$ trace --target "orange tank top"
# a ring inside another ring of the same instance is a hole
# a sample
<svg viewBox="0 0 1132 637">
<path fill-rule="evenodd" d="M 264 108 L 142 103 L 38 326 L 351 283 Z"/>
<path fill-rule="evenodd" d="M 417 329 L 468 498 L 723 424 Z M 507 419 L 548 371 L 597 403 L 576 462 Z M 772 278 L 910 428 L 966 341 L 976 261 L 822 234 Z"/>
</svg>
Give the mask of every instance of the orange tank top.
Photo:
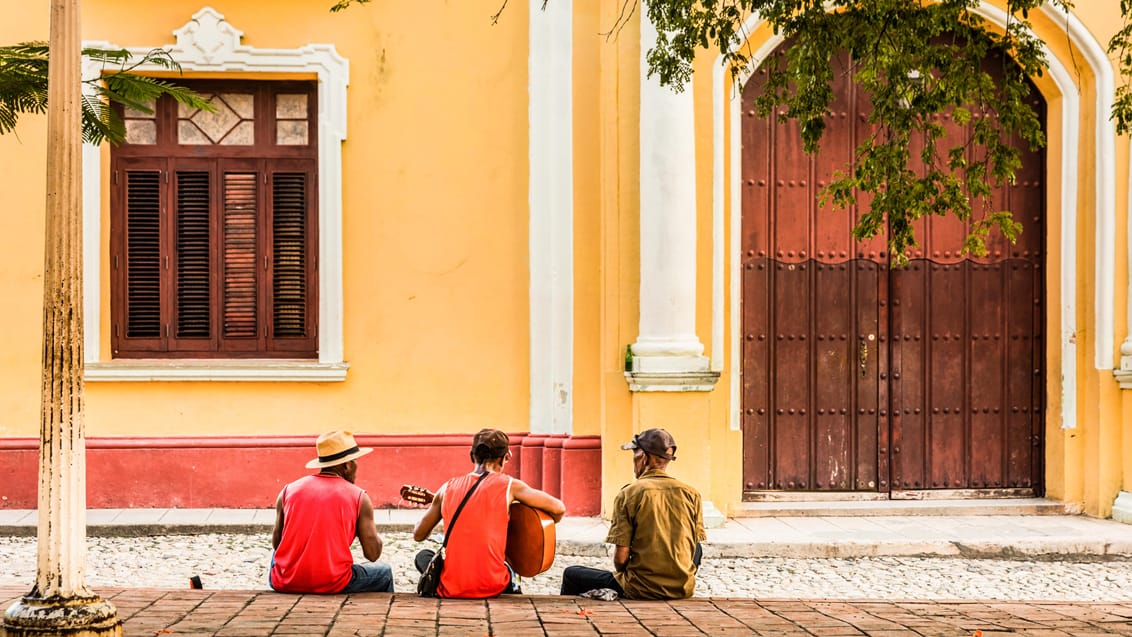
<svg viewBox="0 0 1132 637">
<path fill-rule="evenodd" d="M 505 563 L 511 477 L 501 473 L 491 473 L 475 491 L 461 512 L 447 545 L 445 562 L 438 589 L 439 597 L 477 599 L 496 596 L 506 588 L 510 580 L 510 572 Z M 449 480 L 445 487 L 441 511 L 446 531 L 450 526 L 450 520 L 467 492 L 481 476 L 472 473 Z"/>
</svg>

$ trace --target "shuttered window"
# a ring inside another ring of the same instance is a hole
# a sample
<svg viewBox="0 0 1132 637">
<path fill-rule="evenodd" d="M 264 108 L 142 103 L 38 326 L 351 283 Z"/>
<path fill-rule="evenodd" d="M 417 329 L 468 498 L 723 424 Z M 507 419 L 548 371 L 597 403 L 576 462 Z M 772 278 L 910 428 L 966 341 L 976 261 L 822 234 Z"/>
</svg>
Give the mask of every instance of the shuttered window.
<svg viewBox="0 0 1132 637">
<path fill-rule="evenodd" d="M 255 358 L 317 358 L 316 214 L 317 152 L 314 84 L 298 82 L 239 82 L 189 84 L 197 91 L 212 98 L 216 112 L 194 111 L 163 99 L 154 106 L 153 126 L 134 127 L 142 132 L 111 150 L 111 261 L 112 345 L 114 357 Z M 126 110 L 127 121 L 147 116 Z"/>
</svg>

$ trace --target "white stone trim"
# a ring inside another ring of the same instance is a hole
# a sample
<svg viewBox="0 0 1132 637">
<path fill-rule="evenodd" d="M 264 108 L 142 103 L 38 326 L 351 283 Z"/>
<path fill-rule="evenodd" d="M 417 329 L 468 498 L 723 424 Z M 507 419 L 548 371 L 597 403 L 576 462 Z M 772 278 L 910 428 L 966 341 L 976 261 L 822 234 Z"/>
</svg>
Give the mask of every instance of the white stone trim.
<svg viewBox="0 0 1132 637">
<path fill-rule="evenodd" d="M 318 363 L 306 361 L 236 360 L 201 360 L 179 359 L 163 360 L 145 359 L 141 360 L 122 360 L 109 363 L 87 363 L 85 370 L 85 381 L 277 381 L 300 382 L 336 382 L 345 380 L 349 363 Z"/>
<path fill-rule="evenodd" d="M 342 249 L 342 166 L 341 145 L 346 137 L 346 89 L 349 78 L 349 64 L 330 44 L 309 44 L 295 49 L 270 49 L 241 45 L 242 32 L 226 22 L 223 15 L 208 6 L 193 14 L 190 21 L 174 32 L 177 44 L 164 47 L 186 72 L 314 73 L 318 80 L 319 244 L 319 359 L 316 367 L 341 369 L 344 380 L 343 286 Z M 115 367 L 131 368 L 133 364 L 123 361 L 100 361 L 100 285 L 103 248 L 101 241 L 101 205 L 108 185 L 102 176 L 101 150 L 88 146 L 83 153 L 84 290 L 86 316 L 85 361 L 88 371 L 86 380 L 110 380 L 108 370 Z M 136 57 L 144 56 L 152 47 L 123 47 L 105 41 L 84 42 L 84 47 L 126 49 Z M 253 364 L 265 370 L 263 377 L 243 380 L 276 380 L 275 362 L 258 360 Z M 99 65 L 84 58 L 84 78 L 97 77 L 102 70 Z M 163 71 L 162 66 L 147 65 L 136 68 L 141 73 Z M 218 365 L 204 366 L 200 369 L 214 368 L 223 377 L 223 361 L 215 361 Z M 182 380 L 208 380 L 207 372 Z"/>
<path fill-rule="evenodd" d="M 730 214 L 730 244 L 728 253 L 731 257 L 730 279 L 731 355 L 730 397 L 731 417 L 730 428 L 735 431 L 741 430 L 742 344 L 742 223 L 742 188 L 741 171 L 742 153 L 741 134 L 742 119 L 741 114 L 741 92 L 738 85 L 731 83 L 727 109 L 730 119 L 730 141 L 728 145 L 730 152 L 730 197 L 732 214 Z M 723 99 L 724 81 L 722 72 L 719 77 L 720 85 L 715 87 L 713 93 L 718 101 Z M 717 195 L 721 200 L 724 196 L 722 182 L 718 187 Z M 725 248 L 720 244 L 712 249 L 719 252 Z M 721 145 L 716 151 L 722 155 L 723 149 Z M 724 113 L 718 113 L 717 118 L 722 119 Z M 723 71 L 723 65 L 719 62 L 718 67 Z"/>
<path fill-rule="evenodd" d="M 1128 237 L 1127 250 L 1129 280 L 1127 294 L 1127 326 L 1126 337 L 1120 348 L 1120 361 L 1119 368 L 1114 373 L 1122 389 L 1132 389 L 1132 194 L 1129 195 L 1127 215 Z M 1132 161 L 1130 161 L 1128 183 L 1132 187 Z M 1130 141 L 1129 153 L 1132 158 L 1132 141 Z"/>
<path fill-rule="evenodd" d="M 1111 62 L 1104 48 L 1077 17 L 1070 11 L 1063 10 L 1047 0 L 1040 8 L 1054 23 L 1062 26 L 1072 43 L 1082 52 L 1096 80 L 1096 147 L 1095 151 L 1096 193 L 1096 231 L 1095 292 L 1096 332 L 1095 367 L 1099 370 L 1113 369 L 1114 364 L 1115 246 L 1116 200 L 1115 127 L 1111 114 L 1115 97 L 1114 74 Z"/>
<path fill-rule="evenodd" d="M 573 319 L 574 304 L 573 217 L 574 213 L 572 47 L 573 0 L 556 0 L 543 7 L 543 0 L 530 0 L 528 71 L 529 75 L 529 278 L 530 370 L 530 431 L 537 433 L 572 433 Z"/>
<path fill-rule="evenodd" d="M 1059 341 L 1061 353 L 1060 388 L 1061 406 L 1060 423 L 1062 428 L 1075 428 L 1077 407 L 1076 288 L 1078 207 L 1077 202 L 1077 183 L 1080 137 L 1080 96 L 1072 75 L 1056 56 L 1046 47 L 1049 75 L 1061 93 L 1062 109 L 1061 199 L 1061 267 L 1059 280 L 1061 300 L 1060 319 L 1062 328 Z M 753 72 L 785 39 L 776 33 L 751 54 L 748 64 L 726 94 L 721 74 L 713 89 L 714 119 L 721 120 L 730 113 L 732 127 L 729 136 L 732 158 L 730 169 L 732 242 L 730 247 L 731 265 L 732 359 L 730 369 L 732 376 L 731 428 L 740 429 L 740 376 L 742 365 L 739 354 L 741 334 L 741 245 L 736 238 L 741 232 L 742 207 L 741 196 L 741 149 L 740 110 L 741 88 Z M 1001 26 L 1005 24 L 1006 13 L 984 1 L 975 11 Z M 764 22 L 756 13 L 748 18 L 738 32 L 743 40 Z M 1098 120 L 1096 134 L 1099 140 L 1106 135 L 1104 122 Z M 723 196 L 723 185 L 716 182 L 713 192 L 718 198 Z M 1102 268 L 1103 257 L 1098 253 L 1097 268 Z M 1099 180 L 1097 195 L 1101 199 L 1103 189 Z M 714 151 L 718 157 L 725 150 L 717 146 Z M 719 56 L 715 66 L 723 66 L 723 59 Z M 721 245 L 715 244 L 713 250 L 724 249 Z M 1115 162 L 1110 152 L 1107 162 Z M 1098 332 L 1101 323 L 1098 312 Z M 1098 151 L 1098 162 L 1103 161 Z"/>
<path fill-rule="evenodd" d="M 724 363 L 723 359 L 724 339 L 724 251 L 720 249 L 712 249 L 712 320 L 710 370 L 722 373 Z M 721 193 L 725 179 L 724 156 L 722 150 L 724 143 L 724 119 L 713 117 L 712 128 L 712 144 L 713 152 L 712 179 L 714 195 L 712 199 L 712 246 L 724 246 L 725 201 Z M 713 68 L 712 79 L 712 87 L 720 86 L 725 69 L 720 63 Z"/>
</svg>

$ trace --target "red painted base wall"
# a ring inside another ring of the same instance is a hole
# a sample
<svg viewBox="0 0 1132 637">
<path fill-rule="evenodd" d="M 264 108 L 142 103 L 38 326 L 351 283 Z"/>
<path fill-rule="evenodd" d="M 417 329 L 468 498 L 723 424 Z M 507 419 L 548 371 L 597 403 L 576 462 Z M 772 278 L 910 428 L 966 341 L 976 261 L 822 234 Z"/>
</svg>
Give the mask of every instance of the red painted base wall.
<svg viewBox="0 0 1132 637">
<path fill-rule="evenodd" d="M 109 437 L 87 439 L 87 507 L 92 508 L 271 508 L 284 484 L 312 472 L 303 466 L 315 456 L 314 435 L 307 437 L 244 436 L 236 437 Z M 473 436 L 464 434 L 440 435 L 389 435 L 357 436 L 358 444 L 376 450 L 359 461 L 358 485 L 367 490 L 377 508 L 400 507 L 399 487 L 407 482 L 435 490 L 448 478 L 470 469 L 469 447 Z M 512 460 L 507 466 L 507 472 L 562 498 L 570 516 L 590 516 L 600 514 L 601 482 L 600 436 L 535 435 L 511 434 Z M 37 507 L 38 440 L 33 438 L 0 438 L 0 509 L 33 509 Z"/>
</svg>

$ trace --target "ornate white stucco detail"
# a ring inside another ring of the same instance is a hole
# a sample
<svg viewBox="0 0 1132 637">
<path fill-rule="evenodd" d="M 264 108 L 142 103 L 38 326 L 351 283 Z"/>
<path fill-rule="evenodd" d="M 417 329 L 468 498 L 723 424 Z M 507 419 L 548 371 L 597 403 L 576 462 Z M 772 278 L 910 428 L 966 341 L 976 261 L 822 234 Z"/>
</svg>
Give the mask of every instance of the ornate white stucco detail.
<svg viewBox="0 0 1132 637">
<path fill-rule="evenodd" d="M 108 180 L 103 174 L 101 147 L 85 144 L 83 159 L 83 222 L 85 341 L 86 381 L 222 380 L 241 381 L 344 381 L 348 365 L 344 360 L 342 261 L 342 159 L 341 146 L 346 137 L 346 90 L 349 79 L 349 64 L 331 44 L 309 44 L 296 48 L 258 48 L 240 44 L 244 33 L 227 22 L 222 14 L 207 6 L 197 11 L 185 25 L 173 31 L 177 44 L 164 47 L 189 78 L 195 72 L 225 72 L 315 75 L 318 83 L 318 125 L 319 357 L 318 361 L 207 361 L 100 360 L 101 274 L 103 259 L 101 202 L 108 199 Z M 139 59 L 154 47 L 122 46 L 103 41 L 84 41 L 84 48 L 125 49 Z M 83 79 L 97 78 L 104 70 L 100 64 L 84 57 Z M 168 70 L 156 65 L 144 65 L 134 68 L 138 74 Z"/>
<path fill-rule="evenodd" d="M 191 21 L 173 32 L 176 38 L 177 59 L 182 63 L 190 61 L 207 64 L 212 62 L 214 58 L 221 60 L 228 58 L 239 48 L 243 33 L 226 22 L 224 16 L 210 7 L 204 7 L 193 16 Z"/>
</svg>

